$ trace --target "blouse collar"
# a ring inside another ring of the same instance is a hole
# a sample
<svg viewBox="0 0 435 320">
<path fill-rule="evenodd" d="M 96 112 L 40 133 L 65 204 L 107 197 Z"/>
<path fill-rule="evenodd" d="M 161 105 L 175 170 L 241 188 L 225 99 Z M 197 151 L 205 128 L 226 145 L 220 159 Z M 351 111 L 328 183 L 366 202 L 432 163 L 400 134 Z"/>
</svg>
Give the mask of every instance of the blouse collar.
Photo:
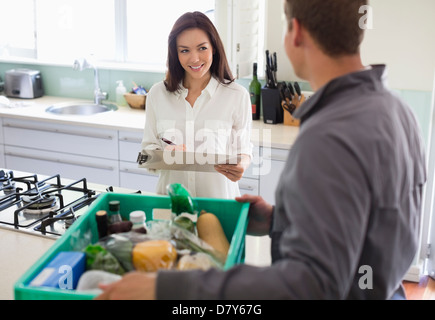
<svg viewBox="0 0 435 320">
<path fill-rule="evenodd" d="M 206 87 L 202 92 L 203 93 L 205 92 L 209 94 L 210 98 L 211 98 L 216 91 L 219 85 L 219 82 L 213 75 L 210 79 L 210 80 Z M 181 97 L 185 98 L 186 97 L 188 93 L 188 89 L 184 87 L 182 81 L 180 84 L 180 90 L 176 92 L 178 99 Z"/>
</svg>

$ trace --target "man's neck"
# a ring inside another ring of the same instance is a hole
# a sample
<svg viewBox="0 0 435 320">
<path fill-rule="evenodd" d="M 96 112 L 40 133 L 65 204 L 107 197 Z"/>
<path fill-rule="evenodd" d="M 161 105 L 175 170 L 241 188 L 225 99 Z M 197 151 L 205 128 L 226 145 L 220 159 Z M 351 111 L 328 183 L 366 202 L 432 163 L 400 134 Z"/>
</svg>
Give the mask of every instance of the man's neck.
<svg viewBox="0 0 435 320">
<path fill-rule="evenodd" d="M 351 55 L 345 56 L 338 58 L 332 58 L 323 54 L 317 54 L 316 57 L 311 57 L 310 61 L 313 62 L 308 66 L 307 71 L 308 71 L 307 78 L 313 90 L 316 91 L 325 85 L 332 80 L 341 76 L 351 73 L 363 70 L 364 66 L 362 63 L 361 58 L 359 54 L 355 55 Z"/>
</svg>

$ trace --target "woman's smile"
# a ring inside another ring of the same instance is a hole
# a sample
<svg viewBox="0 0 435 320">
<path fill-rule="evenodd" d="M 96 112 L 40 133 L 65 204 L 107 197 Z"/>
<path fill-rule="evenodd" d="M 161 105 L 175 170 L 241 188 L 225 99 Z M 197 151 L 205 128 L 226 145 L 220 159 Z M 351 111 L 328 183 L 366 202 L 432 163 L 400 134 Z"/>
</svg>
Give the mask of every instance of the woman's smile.
<svg viewBox="0 0 435 320">
<path fill-rule="evenodd" d="M 190 68 L 194 71 L 200 71 L 204 65 L 205 64 L 200 64 L 202 65 L 194 66 L 190 66 Z"/>
</svg>

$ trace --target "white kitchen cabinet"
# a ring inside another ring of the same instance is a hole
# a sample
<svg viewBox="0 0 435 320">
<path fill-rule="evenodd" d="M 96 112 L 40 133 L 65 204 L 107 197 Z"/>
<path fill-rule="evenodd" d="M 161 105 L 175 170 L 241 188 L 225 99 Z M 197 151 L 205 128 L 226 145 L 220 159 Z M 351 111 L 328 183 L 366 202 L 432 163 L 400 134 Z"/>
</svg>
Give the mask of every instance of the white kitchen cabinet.
<svg viewBox="0 0 435 320">
<path fill-rule="evenodd" d="M 5 168 L 4 148 L 4 139 L 3 130 L 2 123 L 3 125 L 3 120 L 4 119 L 0 118 L 0 168 Z"/>
<path fill-rule="evenodd" d="M 57 123 L 33 121 L 3 118 L 3 127 L 5 150 L 5 168 L 50 175 L 59 174 L 65 178 L 78 179 L 85 177 L 89 182 L 119 186 L 118 131 L 84 126 L 66 125 Z"/>
<path fill-rule="evenodd" d="M 254 168 L 253 174 L 258 174 L 259 180 L 259 195 L 263 197 L 268 202 L 275 205 L 275 191 L 285 164 L 289 150 L 273 148 L 266 148 L 262 147 L 260 160 Z M 256 237 L 252 236 L 246 236 L 246 241 L 245 262 L 249 264 L 260 266 L 266 266 L 271 264 L 271 258 L 270 251 L 271 241 L 269 236 Z"/>
<path fill-rule="evenodd" d="M 259 194 L 268 202 L 275 205 L 275 191 L 279 181 L 280 177 L 285 165 L 289 150 L 285 149 L 269 148 L 262 148 L 261 153 L 262 167 L 260 171 L 260 189 Z"/>
<path fill-rule="evenodd" d="M 117 160 L 88 157 L 77 155 L 26 148 L 10 146 L 5 146 L 5 153 L 6 167 L 10 169 L 28 172 L 34 172 L 39 174 L 50 175 L 60 174 L 61 177 L 78 180 L 86 177 L 88 182 L 97 183 L 109 186 L 118 186 L 119 165 Z"/>
<path fill-rule="evenodd" d="M 241 195 L 246 194 L 255 195 L 259 195 L 259 183 L 258 179 L 244 178 L 242 178 L 239 182 L 239 187 Z"/>
<path fill-rule="evenodd" d="M 119 144 L 120 186 L 126 188 L 142 190 L 148 192 L 155 192 L 156 190 L 159 175 L 142 168 L 138 168 L 138 164 L 136 162 L 138 155 L 141 150 L 142 132 L 128 131 L 119 131 Z"/>
</svg>

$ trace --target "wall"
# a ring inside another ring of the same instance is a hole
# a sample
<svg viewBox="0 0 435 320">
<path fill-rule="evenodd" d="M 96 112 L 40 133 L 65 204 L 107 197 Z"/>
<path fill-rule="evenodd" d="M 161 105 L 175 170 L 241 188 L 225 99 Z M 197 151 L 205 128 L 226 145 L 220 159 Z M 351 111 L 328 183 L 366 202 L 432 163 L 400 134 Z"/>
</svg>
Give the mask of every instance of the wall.
<svg viewBox="0 0 435 320">
<path fill-rule="evenodd" d="M 361 52 L 364 64 L 374 64 L 383 63 L 388 65 L 389 86 L 405 99 L 410 105 L 421 125 L 425 139 L 428 140 L 431 100 L 435 67 L 435 39 L 435 20 L 432 15 L 435 10 L 435 1 L 431 0 L 399 1 L 395 0 L 370 0 L 369 2 L 373 9 L 373 29 L 367 31 L 361 48 Z M 266 0 L 266 25 L 267 23 L 265 46 L 272 52 L 277 52 L 278 60 L 278 80 L 301 80 L 296 77 L 283 48 L 283 39 L 286 23 L 285 16 L 283 12 L 283 1 Z"/>
<path fill-rule="evenodd" d="M 68 97 L 80 99 L 93 99 L 94 83 L 94 74 L 93 70 L 89 69 L 82 71 L 73 70 L 72 65 L 68 67 L 41 65 L 36 65 L 20 63 L 0 63 L 0 76 L 3 80 L 5 71 L 15 68 L 27 68 L 40 70 L 42 76 L 45 93 L 44 95 Z M 100 86 L 102 91 L 108 92 L 109 95 L 108 100 L 115 102 L 117 81 L 122 79 L 128 91 L 133 87 L 133 80 L 137 85 L 141 85 L 148 89 L 155 83 L 164 79 L 164 73 L 107 69 L 99 69 Z"/>
<path fill-rule="evenodd" d="M 430 14 L 435 11 L 435 1 L 431 0 L 400 1 L 394 0 L 371 0 L 374 16 L 374 29 L 367 30 L 365 39 L 362 46 L 362 56 L 365 64 L 378 63 L 387 63 L 389 70 L 389 83 L 392 89 L 396 90 L 410 105 L 419 120 L 426 139 L 428 135 L 431 101 L 431 95 L 435 65 L 435 41 L 429 41 L 435 38 L 435 21 Z M 93 99 L 93 70 L 75 71 L 70 67 L 65 67 L 41 65 L 31 65 L 12 63 L 0 63 L 0 77 L 4 77 L 4 72 L 10 68 L 25 67 L 41 70 L 47 95 Z M 295 75 L 283 48 L 283 39 L 285 24 L 285 18 L 283 12 L 283 2 L 275 0 L 266 0 L 266 31 L 265 48 L 277 53 L 278 59 L 278 81 L 301 81 Z M 133 81 L 148 89 L 156 82 L 161 81 L 164 77 L 164 73 L 108 69 L 100 70 L 101 89 L 109 93 L 109 100 L 115 100 L 116 80 L 123 80 L 127 89 L 131 89 Z M 248 88 L 249 79 L 242 79 L 237 82 Z M 309 84 L 301 82 L 302 90 L 310 90 Z M 227 36 L 228 30 L 220 30 Z"/>
</svg>

